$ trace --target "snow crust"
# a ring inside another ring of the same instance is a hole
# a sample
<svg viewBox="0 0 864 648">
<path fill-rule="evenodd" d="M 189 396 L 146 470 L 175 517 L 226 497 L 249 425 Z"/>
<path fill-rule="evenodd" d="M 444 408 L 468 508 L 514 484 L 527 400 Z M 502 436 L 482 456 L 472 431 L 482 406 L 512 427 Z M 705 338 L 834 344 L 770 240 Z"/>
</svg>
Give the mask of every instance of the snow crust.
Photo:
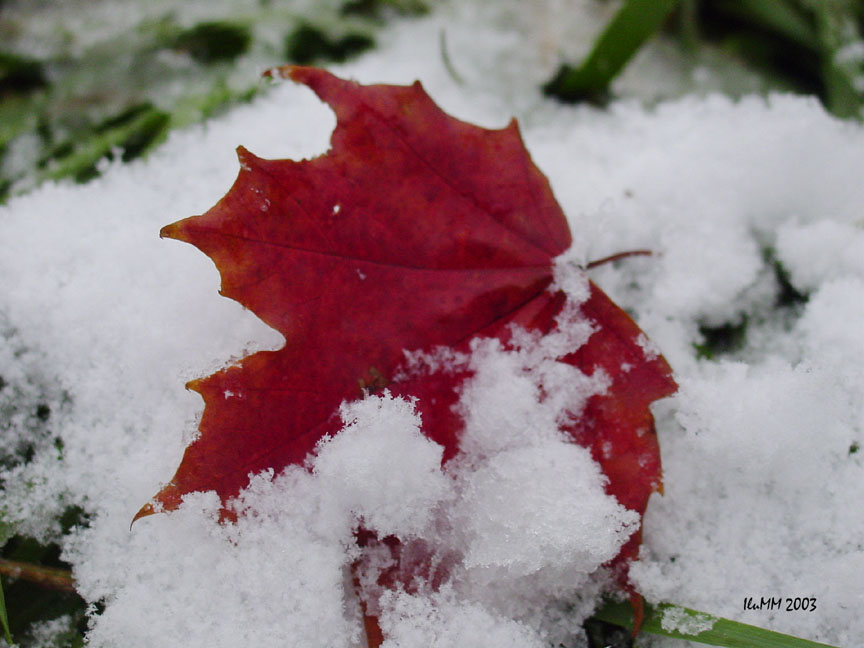
<svg viewBox="0 0 864 648">
<path fill-rule="evenodd" d="M 391 590 L 378 601 L 388 647 L 584 645 L 580 625 L 596 604 L 607 577 L 600 568 L 634 529 L 634 517 L 603 493 L 602 476 L 585 451 L 558 438 L 557 426 L 606 385 L 552 360 L 557 344 L 580 345 L 591 332 L 577 317 L 563 322 L 561 336 L 542 343 L 525 337 L 511 350 L 479 343 L 469 358 L 437 358 L 439 369 L 470 362 L 478 376 L 465 387 L 458 407 L 467 420 L 466 459 L 441 472 L 440 449 L 424 438 L 413 403 L 382 394 L 343 407 L 344 431 L 320 444 L 309 467 L 256 476 L 237 503 L 237 524 L 220 526 L 213 494 L 191 495 L 178 511 L 141 520 L 129 531 L 130 518 L 172 473 L 197 425 L 201 402 L 181 385 L 254 350 L 279 348 L 283 339 L 233 302 L 218 297 L 218 276 L 208 259 L 190 247 L 157 238 L 161 226 L 211 207 L 237 175 L 233 149 L 240 143 L 264 158 L 309 157 L 325 151 L 334 118 L 307 90 L 285 84 L 206 126 L 177 133 L 147 161 L 115 166 L 87 185 L 51 184 L 0 209 L 0 361 L 3 453 L 32 442 L 33 461 L 3 469 L 2 516 L 23 532 L 45 539 L 60 537 L 56 519 L 67 505 L 78 504 L 91 513 L 90 524 L 61 539 L 83 596 L 106 607 L 92 618 L 90 646 L 361 646 L 360 616 L 350 579 L 354 528 L 362 520 L 407 539 L 424 538 L 448 556 L 452 583 L 438 592 Z M 653 257 L 635 257 L 591 271 L 592 279 L 630 313 L 674 368 L 681 391 L 655 407 L 663 457 L 665 494 L 648 505 L 642 558 L 630 570 L 637 587 L 653 602 L 667 601 L 835 645 L 854 645 L 864 634 L 864 548 L 864 334 L 864 128 L 831 119 L 814 100 L 782 95 L 761 98 L 687 97 L 648 108 L 632 100 L 615 103 L 607 110 L 562 106 L 539 97 L 537 79 L 553 61 L 536 45 L 519 54 L 515 3 L 496 10 L 470 3 L 392 28 L 378 51 L 334 71 L 367 82 L 410 82 L 419 77 L 435 100 L 461 118 L 498 128 L 516 113 L 533 158 L 550 179 L 576 241 L 568 257 L 580 263 L 630 249 L 652 249 Z M 745 323 L 740 347 L 710 360 L 696 353 L 709 328 Z M 744 611 L 748 597 L 816 597 L 814 612 Z M 464 86 L 450 77 L 437 50 L 444 25 Z M 532 28 L 562 42 L 576 26 L 550 22 Z M 799 298 L 779 303 L 783 289 L 774 263 L 780 263 Z M 590 26 L 602 18 L 596 3 L 580 3 Z M 15 403 L 47 404 L 46 420 Z M 563 273 L 559 281 L 577 295 L 581 284 Z M 537 385 L 557 386 L 542 400 Z"/>
</svg>

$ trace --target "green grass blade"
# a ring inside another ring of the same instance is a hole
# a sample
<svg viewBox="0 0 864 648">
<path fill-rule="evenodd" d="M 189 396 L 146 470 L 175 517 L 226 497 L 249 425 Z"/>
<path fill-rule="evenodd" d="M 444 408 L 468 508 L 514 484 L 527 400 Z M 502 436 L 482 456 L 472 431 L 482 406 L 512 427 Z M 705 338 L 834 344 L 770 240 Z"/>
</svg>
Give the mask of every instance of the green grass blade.
<svg viewBox="0 0 864 648">
<path fill-rule="evenodd" d="M 857 81 L 864 73 L 864 67 L 859 59 L 843 60 L 838 55 L 846 46 L 853 45 L 861 37 L 860 30 L 856 31 L 858 16 L 854 3 L 847 0 L 824 0 L 815 4 L 818 32 L 822 50 L 823 81 L 825 88 L 825 102 L 832 113 L 842 118 L 862 118 L 862 107 L 864 107 L 864 94 L 857 86 Z"/>
<path fill-rule="evenodd" d="M 686 52 L 691 54 L 696 51 L 699 43 L 700 30 L 698 16 L 698 0 L 680 0 L 680 8 L 678 12 L 678 23 L 677 30 L 680 41 Z"/>
<path fill-rule="evenodd" d="M 544 89 L 547 93 L 568 101 L 596 98 L 605 94 L 611 82 L 644 42 L 659 30 L 670 13 L 681 0 L 628 0 L 613 18 L 597 41 L 588 57 L 579 68 L 564 65 Z"/>
<path fill-rule="evenodd" d="M 807 640 L 722 618 L 716 617 L 687 608 L 664 603 L 654 607 L 645 604 L 645 617 L 641 632 L 728 648 L 752 648 L 756 646 L 760 648 L 837 648 L 826 644 Z M 609 602 L 594 614 L 594 618 L 630 629 L 634 626 L 631 606 L 627 603 Z M 679 631 L 663 629 L 662 622 L 664 615 L 671 613 L 696 621 L 713 620 L 713 626 L 695 635 L 685 634 Z"/>
<path fill-rule="evenodd" d="M 720 0 L 717 5 L 728 13 L 736 15 L 748 22 L 765 27 L 806 48 L 815 52 L 819 50 L 819 41 L 814 27 L 803 10 L 793 3 L 782 0 Z"/>
<path fill-rule="evenodd" d="M 13 645 L 13 641 L 11 635 L 9 627 L 5 603 L 5 598 L 3 593 L 2 580 L 0 580 L 0 625 L 1 623 L 6 642 L 11 646 Z"/>
<path fill-rule="evenodd" d="M 55 180 L 71 177 L 82 182 L 98 175 L 97 163 L 116 149 L 120 150 L 124 161 L 134 158 L 151 147 L 167 134 L 165 129 L 171 117 L 156 108 L 150 107 L 138 113 L 130 120 L 100 132 L 93 133 L 89 138 L 83 139 L 71 153 L 65 156 L 53 159 L 42 173 L 40 180 L 50 179 Z"/>
</svg>

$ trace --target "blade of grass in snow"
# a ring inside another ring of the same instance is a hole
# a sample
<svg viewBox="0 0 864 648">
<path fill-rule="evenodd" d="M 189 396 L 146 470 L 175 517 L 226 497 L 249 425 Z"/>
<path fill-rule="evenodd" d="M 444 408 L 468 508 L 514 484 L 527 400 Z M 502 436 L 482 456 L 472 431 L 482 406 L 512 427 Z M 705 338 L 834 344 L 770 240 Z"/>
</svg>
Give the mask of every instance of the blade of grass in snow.
<svg viewBox="0 0 864 648">
<path fill-rule="evenodd" d="M 752 648 L 756 646 L 763 648 L 837 648 L 828 645 L 713 616 L 687 608 L 670 604 L 661 604 L 655 607 L 646 604 L 644 620 L 640 632 L 658 635 L 727 648 Z M 625 602 L 609 602 L 594 614 L 594 618 L 630 629 L 634 626 L 631 605 Z M 681 626 L 682 622 L 693 627 L 696 634 L 688 634 L 671 628 Z M 663 624 L 665 618 L 667 622 L 665 629 Z M 669 622 L 669 618 L 674 619 L 674 623 Z"/>
<path fill-rule="evenodd" d="M 577 69 L 566 65 L 560 68 L 558 73 L 544 88 L 547 93 L 567 101 L 576 101 L 601 97 L 606 93 L 611 82 L 643 43 L 662 27 L 664 21 L 680 0 L 628 0 L 614 17 L 597 41 L 587 59 Z"/>
<path fill-rule="evenodd" d="M 860 119 L 862 106 L 864 102 L 864 93 L 855 85 L 864 75 L 864 68 L 860 59 L 853 57 L 848 60 L 838 54 L 846 48 L 860 42 L 860 35 L 856 31 L 857 17 L 854 5 L 843 0 L 825 0 L 820 3 L 814 3 L 819 39 L 822 50 L 823 81 L 825 86 L 825 102 L 832 113 L 842 118 L 854 117 Z"/>
<path fill-rule="evenodd" d="M 2 580 L 0 580 L 0 625 L 1 623 L 6 642 L 11 646 L 13 643 L 9 627 L 5 603 L 5 598 L 3 593 Z"/>
<path fill-rule="evenodd" d="M 97 163 L 115 149 L 122 150 L 124 161 L 128 161 L 160 141 L 165 135 L 165 127 L 169 119 L 168 115 L 155 108 L 149 108 L 128 122 L 96 134 L 81 143 L 76 150 L 67 156 L 56 160 L 43 174 L 43 179 L 59 179 L 71 176 L 81 182 L 98 175 Z"/>
<path fill-rule="evenodd" d="M 693 53 L 698 45 L 699 38 L 698 11 L 697 0 L 680 0 L 680 8 L 678 12 L 678 33 L 682 44 L 686 51 Z"/>
</svg>

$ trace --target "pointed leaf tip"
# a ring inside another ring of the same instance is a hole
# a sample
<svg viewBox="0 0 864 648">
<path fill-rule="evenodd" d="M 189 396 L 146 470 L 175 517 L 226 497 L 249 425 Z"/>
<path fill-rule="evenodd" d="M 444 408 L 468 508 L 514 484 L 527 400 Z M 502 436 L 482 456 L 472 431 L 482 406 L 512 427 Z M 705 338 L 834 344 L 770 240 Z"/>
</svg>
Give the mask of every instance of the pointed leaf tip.
<svg viewBox="0 0 864 648">
<path fill-rule="evenodd" d="M 152 502 L 149 502 L 143 506 L 139 510 L 132 519 L 130 523 L 130 531 L 135 522 L 142 518 L 153 515 L 157 512 Z"/>
<path fill-rule="evenodd" d="M 162 227 L 159 234 L 160 238 L 166 238 L 171 239 L 178 240 L 179 221 Z"/>
<path fill-rule="evenodd" d="M 245 147 L 241 145 L 236 148 L 236 153 L 241 169 L 241 173 L 244 171 L 251 171 L 255 163 L 261 159 L 259 158 Z"/>
<path fill-rule="evenodd" d="M 292 81 L 306 85 L 310 85 L 313 81 L 331 77 L 336 78 L 335 76 L 323 69 L 307 66 L 288 65 L 280 68 L 280 74 L 285 78 L 290 78 Z"/>
<path fill-rule="evenodd" d="M 275 66 L 267 69 L 262 73 L 262 77 L 272 79 L 291 80 L 300 83 L 305 83 L 305 79 L 310 78 L 319 72 L 332 76 L 330 73 L 318 68 L 292 64 L 284 64 L 286 65 Z"/>
</svg>

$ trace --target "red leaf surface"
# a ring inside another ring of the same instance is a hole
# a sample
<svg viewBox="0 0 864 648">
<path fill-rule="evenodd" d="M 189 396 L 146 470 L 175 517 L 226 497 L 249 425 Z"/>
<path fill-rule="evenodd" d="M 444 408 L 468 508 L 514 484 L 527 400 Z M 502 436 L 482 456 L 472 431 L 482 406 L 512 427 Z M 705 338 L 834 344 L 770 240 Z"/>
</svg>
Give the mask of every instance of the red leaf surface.
<svg viewBox="0 0 864 648">
<path fill-rule="evenodd" d="M 339 432 L 338 404 L 364 396 L 364 389 L 388 385 L 393 393 L 417 396 L 425 435 L 443 445 L 445 462 L 458 453 L 461 422 L 450 406 L 458 399 L 456 388 L 468 375 L 431 376 L 393 383 L 407 350 L 431 350 L 440 346 L 465 348 L 477 337 L 508 339 L 513 324 L 543 333 L 551 331 L 567 297 L 551 291 L 553 260 L 572 243 L 566 221 L 546 179 L 529 158 L 515 121 L 498 131 L 467 124 L 441 112 L 417 82 L 411 86 L 359 85 L 314 68 L 292 67 L 281 71 L 311 89 L 336 112 L 337 122 L 328 153 L 312 160 L 263 160 L 240 147 L 240 173 L 230 192 L 208 212 L 164 227 L 162 236 L 192 243 L 213 259 L 222 277 L 221 294 L 238 301 L 284 335 L 287 344 L 278 351 L 259 352 L 211 376 L 188 384 L 206 401 L 198 438 L 188 447 L 174 477 L 136 517 L 179 506 L 185 494 L 214 489 L 226 503 L 248 484 L 249 474 L 303 462 L 323 435 Z M 568 431 L 576 442 L 590 448 L 609 480 L 608 490 L 625 506 L 643 514 L 649 494 L 660 486 L 660 459 L 649 403 L 675 391 L 670 370 L 663 358 L 644 350 L 638 326 L 592 283 L 590 298 L 579 307 L 596 328 L 586 345 L 560 359 L 590 375 L 601 369 L 612 379 L 608 392 L 591 398 L 583 415 Z M 640 538 L 634 536 L 617 558 L 622 584 L 626 582 L 626 562 L 636 554 Z"/>
</svg>

